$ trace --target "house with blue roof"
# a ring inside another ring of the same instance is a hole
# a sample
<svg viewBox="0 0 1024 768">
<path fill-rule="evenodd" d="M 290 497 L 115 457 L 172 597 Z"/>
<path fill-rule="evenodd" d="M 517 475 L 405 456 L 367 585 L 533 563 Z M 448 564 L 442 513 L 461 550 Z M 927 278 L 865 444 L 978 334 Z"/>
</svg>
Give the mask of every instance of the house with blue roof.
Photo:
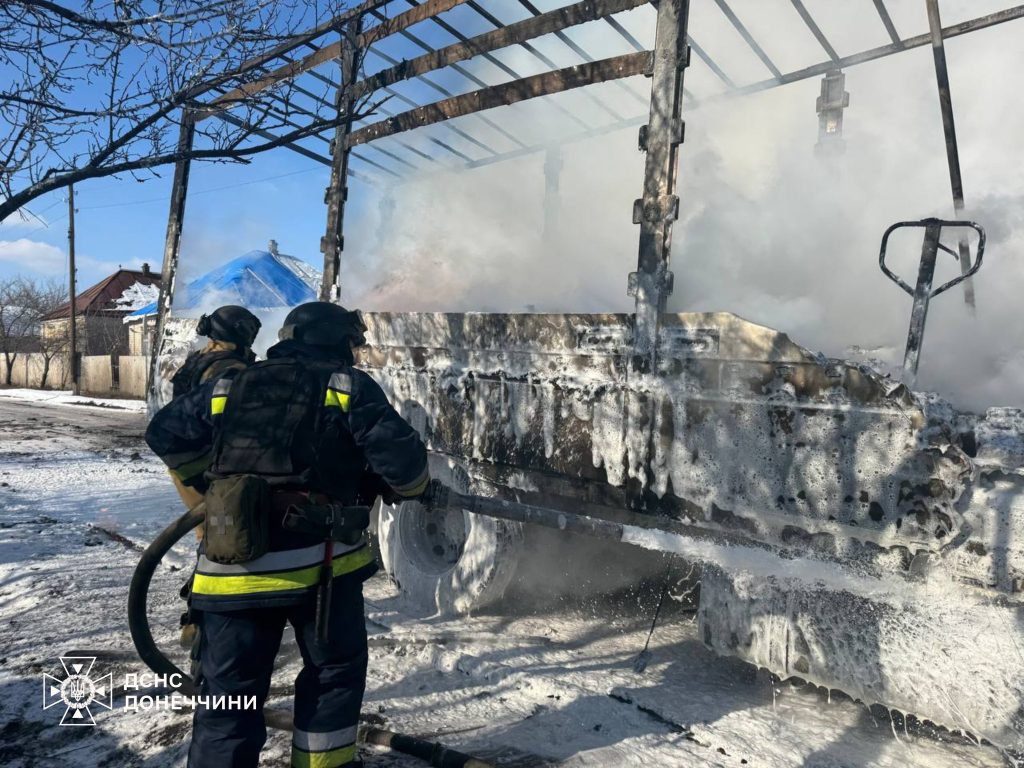
<svg viewBox="0 0 1024 768">
<path fill-rule="evenodd" d="M 292 307 L 318 298 L 321 273 L 309 264 L 295 257 L 279 253 L 276 241 L 270 240 L 268 250 L 253 250 L 233 259 L 190 282 L 176 292 L 173 304 L 173 315 L 180 317 L 197 317 L 219 306 L 233 304 L 244 306 L 255 312 Z M 131 354 L 148 354 L 157 313 L 157 302 L 151 302 L 127 316 Z"/>
</svg>

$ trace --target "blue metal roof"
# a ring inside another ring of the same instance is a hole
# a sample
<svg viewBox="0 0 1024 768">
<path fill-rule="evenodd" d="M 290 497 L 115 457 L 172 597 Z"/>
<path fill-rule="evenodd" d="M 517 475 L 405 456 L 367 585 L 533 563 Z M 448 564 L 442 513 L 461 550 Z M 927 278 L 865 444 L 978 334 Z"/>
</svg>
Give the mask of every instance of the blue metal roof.
<svg viewBox="0 0 1024 768">
<path fill-rule="evenodd" d="M 319 273 L 309 265 L 293 257 L 260 250 L 253 250 L 226 263 L 189 283 L 175 295 L 173 306 L 175 311 L 206 308 L 207 304 L 237 304 L 252 309 L 290 307 L 317 299 L 316 285 L 319 281 Z M 153 302 L 131 314 L 136 317 L 157 312 L 157 303 Z"/>
</svg>

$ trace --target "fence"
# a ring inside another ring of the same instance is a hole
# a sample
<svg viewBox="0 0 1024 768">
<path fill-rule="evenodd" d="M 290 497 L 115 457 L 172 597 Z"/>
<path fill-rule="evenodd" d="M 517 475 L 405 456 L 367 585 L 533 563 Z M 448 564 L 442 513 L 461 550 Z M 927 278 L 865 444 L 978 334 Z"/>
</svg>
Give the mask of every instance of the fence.
<svg viewBox="0 0 1024 768">
<path fill-rule="evenodd" d="M 146 392 L 146 383 L 149 362 L 146 356 L 122 356 L 98 355 L 81 357 L 80 379 L 79 384 L 82 393 L 97 396 L 115 396 L 144 399 Z M 38 389 L 42 388 L 42 376 L 45 363 L 42 353 L 18 354 L 12 367 L 11 386 Z M 70 387 L 70 378 L 65 359 L 59 355 L 51 360 L 45 389 L 66 389 Z M 6 372 L 6 365 L 0 357 L 0 370 Z"/>
<path fill-rule="evenodd" d="M 19 353 L 15 359 L 11 368 L 11 385 L 15 387 L 34 388 L 42 388 L 43 371 L 46 366 L 44 356 L 40 353 Z M 47 374 L 46 389 L 65 389 L 69 384 L 69 377 L 64 358 L 59 355 L 51 359 Z M 6 381 L 6 361 L 0 358 L 0 369 L 4 374 L 2 381 Z"/>
</svg>

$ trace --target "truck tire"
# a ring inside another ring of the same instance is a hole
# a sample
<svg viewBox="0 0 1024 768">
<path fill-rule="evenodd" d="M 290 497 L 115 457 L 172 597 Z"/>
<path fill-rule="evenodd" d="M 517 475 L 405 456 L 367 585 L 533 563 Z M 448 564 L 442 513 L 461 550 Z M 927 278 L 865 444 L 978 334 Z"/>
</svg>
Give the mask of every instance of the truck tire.
<svg viewBox="0 0 1024 768">
<path fill-rule="evenodd" d="M 421 615 L 461 615 L 493 603 L 502 596 L 513 577 L 522 550 L 523 532 L 520 524 L 476 515 L 461 511 L 429 512 L 418 502 L 408 501 L 395 506 L 381 505 L 377 526 L 377 535 L 381 560 L 388 575 L 398 587 L 407 608 Z M 456 462 L 431 456 L 431 475 L 463 493 L 470 492 L 469 476 Z"/>
</svg>

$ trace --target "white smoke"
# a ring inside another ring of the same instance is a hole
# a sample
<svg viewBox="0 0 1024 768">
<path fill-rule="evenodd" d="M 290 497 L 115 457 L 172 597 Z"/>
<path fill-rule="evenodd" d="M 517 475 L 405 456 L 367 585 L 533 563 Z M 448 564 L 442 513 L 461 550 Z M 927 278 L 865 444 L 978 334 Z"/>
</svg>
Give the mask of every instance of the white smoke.
<svg viewBox="0 0 1024 768">
<path fill-rule="evenodd" d="M 676 287 L 671 311 L 727 310 L 788 332 L 797 342 L 839 357 L 855 344 L 896 365 L 901 361 L 910 313 L 910 298 L 881 274 L 877 264 L 880 235 L 894 221 L 953 215 L 931 51 L 925 47 L 847 70 L 846 153 L 828 159 L 815 154 L 817 78 L 747 97 L 686 109 L 687 133 L 680 164 L 681 217 L 675 229 L 672 261 Z M 631 209 L 642 183 L 643 155 L 637 151 L 635 128 L 564 147 L 557 231 L 543 233 L 543 153 L 462 173 L 426 176 L 392 189 L 393 205 L 376 189 L 370 215 L 352 225 L 347 236 L 345 299 L 366 309 L 458 311 L 630 311 L 625 275 L 636 267 L 637 228 L 631 224 Z M 1024 406 L 1024 355 L 1019 344 L 1024 324 L 1016 302 L 1024 287 L 1024 176 L 1019 171 L 1024 114 L 1007 89 L 1010 74 L 1024 66 L 1020 21 L 948 41 L 947 45 L 968 210 L 989 232 L 985 265 L 976 279 L 977 316 L 967 313 L 959 288 L 946 293 L 932 304 L 923 351 L 919 384 L 974 410 L 999 403 Z M 824 1 L 806 3 L 842 54 L 887 42 L 869 2 L 858 12 Z M 781 10 L 773 3 L 735 2 L 734 7 L 783 67 L 806 65 L 824 57 L 804 29 L 802 56 L 770 31 Z M 507 127 L 533 129 L 560 104 L 583 109 L 586 101 L 577 93 L 489 113 Z M 730 27 L 721 25 L 706 4 L 695 3 L 690 32 L 709 50 L 743 51 Z M 921 234 L 893 238 L 892 265 L 910 283 L 915 281 Z M 890 0 L 894 20 L 905 37 L 927 30 L 923 2 Z M 946 25 L 1005 7 L 1007 3 L 943 0 Z M 599 97 L 630 116 L 645 111 L 635 97 L 604 83 Z M 713 92 L 714 79 L 696 58 L 686 84 L 699 96 Z M 959 273 L 954 259 L 941 256 L 937 279 L 943 282 Z M 737 77 L 759 64 L 736 57 Z M 628 86 L 641 94 L 649 82 L 636 77 Z M 590 48 L 596 56 L 622 51 Z"/>
</svg>

